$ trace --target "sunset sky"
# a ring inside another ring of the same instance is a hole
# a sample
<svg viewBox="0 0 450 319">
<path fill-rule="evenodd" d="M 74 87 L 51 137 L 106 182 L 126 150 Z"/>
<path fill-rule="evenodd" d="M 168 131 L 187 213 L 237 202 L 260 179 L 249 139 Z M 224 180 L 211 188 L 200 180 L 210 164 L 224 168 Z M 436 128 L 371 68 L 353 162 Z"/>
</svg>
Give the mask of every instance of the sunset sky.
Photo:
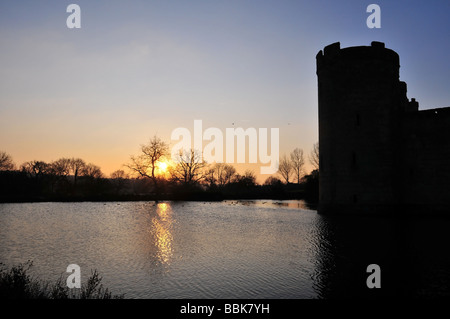
<svg viewBox="0 0 450 319">
<path fill-rule="evenodd" d="M 261 1 L 235 0 L 131 1 L 10 1 L 0 0 L 0 149 L 10 154 L 17 165 L 30 160 L 52 161 L 62 157 L 79 157 L 100 166 L 106 175 L 119 168 L 139 151 L 139 146 L 156 134 L 171 144 L 171 132 L 179 126 L 193 130 L 194 120 L 203 120 L 203 128 L 216 127 L 222 130 L 231 127 L 280 128 L 280 155 L 300 146 L 307 155 L 318 138 L 316 55 L 325 45 L 340 41 L 341 47 L 368 45 L 373 41 L 381 41 L 400 55 L 400 79 L 408 84 L 408 97 L 418 99 L 420 109 L 450 106 L 450 40 L 450 1 L 414 1 Z M 81 6 L 81 29 L 68 29 L 66 8 L 71 2 Z M 368 29 L 366 7 L 375 2 L 381 7 L 381 29 Z"/>
</svg>

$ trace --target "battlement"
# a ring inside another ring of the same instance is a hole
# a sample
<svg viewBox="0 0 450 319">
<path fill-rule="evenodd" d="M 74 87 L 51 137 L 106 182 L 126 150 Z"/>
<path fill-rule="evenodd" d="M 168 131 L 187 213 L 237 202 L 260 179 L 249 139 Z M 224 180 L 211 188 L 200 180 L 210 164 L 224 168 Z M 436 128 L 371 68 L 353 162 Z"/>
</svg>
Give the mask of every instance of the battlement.
<svg viewBox="0 0 450 319">
<path fill-rule="evenodd" d="M 349 62 L 353 65 L 358 62 L 371 61 L 376 68 L 376 61 L 377 61 L 384 65 L 390 65 L 397 75 L 400 66 L 399 61 L 399 56 L 395 51 L 385 48 L 385 43 L 373 41 L 370 46 L 360 46 L 344 48 L 341 49 L 340 42 L 333 43 L 327 46 L 316 55 L 317 65 L 317 71 L 318 73 L 325 68 L 329 70 L 331 66 L 335 65 L 338 63 L 346 66 Z M 364 64 L 367 68 L 367 63 Z"/>
</svg>

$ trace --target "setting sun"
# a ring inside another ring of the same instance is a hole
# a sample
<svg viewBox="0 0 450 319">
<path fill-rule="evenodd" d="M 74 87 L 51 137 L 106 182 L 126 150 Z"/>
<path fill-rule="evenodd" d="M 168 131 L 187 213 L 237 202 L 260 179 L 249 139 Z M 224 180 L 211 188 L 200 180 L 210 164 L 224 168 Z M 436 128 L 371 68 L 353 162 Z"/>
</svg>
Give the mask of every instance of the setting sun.
<svg viewBox="0 0 450 319">
<path fill-rule="evenodd" d="M 167 170 L 168 164 L 165 162 L 160 162 L 158 166 L 161 171 L 164 172 Z"/>
<path fill-rule="evenodd" d="M 159 172 L 163 174 L 167 172 L 168 167 L 168 163 L 166 162 L 159 162 L 158 164 L 158 168 Z"/>
</svg>

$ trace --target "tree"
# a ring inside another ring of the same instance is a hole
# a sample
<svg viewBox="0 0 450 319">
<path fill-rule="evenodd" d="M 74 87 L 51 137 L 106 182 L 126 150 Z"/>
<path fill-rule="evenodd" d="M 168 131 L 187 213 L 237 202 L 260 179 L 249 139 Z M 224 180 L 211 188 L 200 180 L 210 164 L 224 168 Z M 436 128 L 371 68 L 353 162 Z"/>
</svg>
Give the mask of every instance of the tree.
<svg viewBox="0 0 450 319">
<path fill-rule="evenodd" d="M 270 176 L 265 180 L 264 185 L 267 186 L 277 186 L 283 183 L 281 181 L 279 178 L 272 176 Z"/>
<path fill-rule="evenodd" d="M 15 166 L 11 156 L 5 152 L 4 151 L 0 151 L 0 171 L 5 171 L 14 170 Z"/>
<path fill-rule="evenodd" d="M 204 181 L 211 187 L 215 186 L 217 182 L 215 170 L 215 167 L 213 166 L 206 171 L 204 175 Z"/>
<path fill-rule="evenodd" d="M 128 174 L 126 174 L 124 170 L 117 170 L 112 173 L 111 172 L 110 178 L 112 179 L 112 183 L 114 187 L 116 192 L 119 193 L 124 189 L 126 185 L 129 178 Z"/>
<path fill-rule="evenodd" d="M 224 164 L 220 175 L 219 176 L 219 185 L 225 185 L 231 183 L 232 180 L 234 175 L 236 174 L 236 170 L 233 165 L 228 164 Z"/>
<path fill-rule="evenodd" d="M 99 166 L 95 165 L 91 163 L 87 163 L 89 164 L 84 165 L 80 174 L 80 181 L 82 181 L 82 185 L 81 194 L 88 195 L 98 195 L 104 191 L 106 185 L 103 179 L 103 174 Z"/>
<path fill-rule="evenodd" d="M 49 170 L 50 170 L 53 177 L 52 181 L 51 186 L 52 191 L 56 190 L 59 192 L 63 191 L 67 192 L 68 191 L 67 187 L 69 186 L 69 182 L 68 177 L 70 174 L 70 158 L 60 158 L 50 164 Z"/>
<path fill-rule="evenodd" d="M 232 180 L 236 173 L 236 169 L 232 165 L 224 163 L 216 163 L 206 174 L 206 180 L 211 184 L 216 184 L 220 186 L 223 186 L 227 184 L 231 183 Z"/>
<path fill-rule="evenodd" d="M 51 165 L 42 161 L 28 161 L 30 162 L 26 162 L 21 165 L 20 170 L 25 173 L 30 177 L 39 179 L 40 178 L 44 175 L 52 173 L 51 169 Z"/>
<path fill-rule="evenodd" d="M 181 183 L 185 185 L 191 185 L 195 184 L 204 179 L 206 175 L 203 171 L 207 164 L 203 159 L 201 154 L 197 151 L 193 149 L 189 150 L 181 150 L 175 160 L 176 164 L 171 170 L 171 175 L 173 180 Z"/>
<path fill-rule="evenodd" d="M 250 170 L 246 170 L 243 175 L 237 174 L 236 174 L 234 178 L 234 182 L 243 187 L 248 188 L 254 187 L 256 184 L 256 176 L 254 172 Z"/>
<path fill-rule="evenodd" d="M 300 184 L 301 179 L 303 175 L 304 158 L 303 154 L 303 150 L 298 148 L 296 148 L 291 152 L 290 156 L 291 160 L 291 164 L 293 168 L 294 173 L 297 180 L 297 183 Z"/>
<path fill-rule="evenodd" d="M 158 137 L 156 135 L 145 145 L 141 145 L 141 154 L 137 156 L 131 156 L 131 163 L 124 165 L 137 174 L 142 177 L 149 178 L 153 183 L 156 191 L 158 192 L 158 176 L 156 175 L 156 171 L 158 163 L 168 154 L 168 145 Z"/>
<path fill-rule="evenodd" d="M 54 174 L 61 179 L 66 179 L 69 175 L 70 174 L 71 160 L 67 158 L 61 158 L 51 163 L 51 167 Z"/>
<path fill-rule="evenodd" d="M 285 192 L 284 186 L 281 180 L 278 178 L 274 176 L 270 176 L 265 180 L 264 185 L 265 189 L 269 191 L 270 195 L 268 196 L 283 196 Z"/>
<path fill-rule="evenodd" d="M 91 163 L 90 163 L 83 166 L 82 173 L 83 176 L 88 178 L 92 180 L 93 179 L 99 179 L 103 177 L 103 173 L 101 171 L 100 167 Z"/>
<path fill-rule="evenodd" d="M 310 154 L 309 155 L 309 160 L 315 170 L 319 170 L 319 142 L 318 142 L 314 144 Z"/>
<path fill-rule="evenodd" d="M 112 172 L 110 176 L 110 178 L 115 180 L 118 179 L 128 179 L 129 177 L 129 175 L 123 170 L 117 170 L 113 172 Z"/>
<path fill-rule="evenodd" d="M 286 154 L 285 156 L 284 154 L 279 163 L 279 172 L 281 176 L 282 176 L 286 183 L 287 184 L 289 184 L 293 171 L 293 166 L 291 162 L 287 157 Z"/>
<path fill-rule="evenodd" d="M 43 161 L 33 160 L 35 161 L 24 162 L 20 167 L 20 171 L 31 181 L 34 189 L 33 192 L 42 194 L 46 191 L 53 193 L 56 181 L 56 177 L 53 171 L 52 165 Z"/>
<path fill-rule="evenodd" d="M 86 164 L 82 159 L 78 158 L 77 159 L 73 158 L 71 159 L 70 159 L 68 164 L 69 166 L 69 168 L 72 173 L 74 177 L 74 187 L 76 187 L 77 183 L 77 179 L 81 172 L 85 169 L 86 165 Z"/>
</svg>

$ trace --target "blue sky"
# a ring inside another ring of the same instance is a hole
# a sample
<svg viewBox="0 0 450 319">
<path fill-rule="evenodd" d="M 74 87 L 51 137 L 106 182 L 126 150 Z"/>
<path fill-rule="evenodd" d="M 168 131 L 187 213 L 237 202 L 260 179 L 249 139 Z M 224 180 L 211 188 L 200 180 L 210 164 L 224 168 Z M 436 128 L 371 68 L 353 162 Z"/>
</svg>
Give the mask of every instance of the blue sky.
<svg viewBox="0 0 450 319">
<path fill-rule="evenodd" d="M 95 1 L 2 1 L 0 5 L 0 149 L 10 153 L 17 164 L 36 159 L 50 161 L 63 157 L 79 157 L 99 165 L 107 175 L 129 160 L 129 156 L 138 152 L 139 146 L 155 134 L 170 142 L 170 132 L 179 126 L 193 129 L 193 120 L 202 119 L 204 128 L 217 127 L 224 130 L 233 123 L 240 127 L 280 128 L 280 154 L 299 146 L 307 154 L 318 139 L 317 114 L 317 80 L 315 72 L 315 56 L 325 45 L 340 41 L 342 46 L 370 45 L 371 41 L 381 41 L 400 55 L 400 79 L 408 83 L 408 97 L 418 99 L 421 109 L 450 106 L 450 65 L 449 61 L 450 1 L 444 1 L 230 1 Z M 81 6 L 81 29 L 68 29 L 66 8 L 71 2 Z M 381 6 L 381 29 L 368 29 L 366 8 L 371 2 Z"/>
</svg>

